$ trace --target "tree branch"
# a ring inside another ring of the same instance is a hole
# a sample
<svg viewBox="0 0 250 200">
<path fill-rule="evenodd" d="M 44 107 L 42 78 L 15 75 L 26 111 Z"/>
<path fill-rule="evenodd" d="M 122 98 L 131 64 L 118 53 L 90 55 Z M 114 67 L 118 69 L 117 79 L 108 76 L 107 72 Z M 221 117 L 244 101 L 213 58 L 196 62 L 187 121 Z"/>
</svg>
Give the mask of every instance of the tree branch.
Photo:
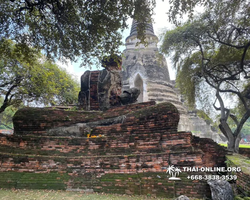
<svg viewBox="0 0 250 200">
<path fill-rule="evenodd" d="M 215 41 L 221 44 L 231 47 L 238 49 L 242 49 L 246 47 L 246 45 L 242 45 L 240 46 L 234 45 L 224 42 L 219 39 L 217 39 L 211 35 L 209 31 L 207 32 L 208 36 L 209 37 Z"/>
<path fill-rule="evenodd" d="M 242 70 L 244 71 L 244 62 L 247 51 L 250 45 L 250 42 L 248 42 L 245 48 L 244 47 L 244 51 L 241 59 L 240 65 Z"/>
<path fill-rule="evenodd" d="M 220 111 L 222 109 L 220 107 L 216 107 L 215 102 L 216 104 L 217 99 L 218 98 L 216 98 L 213 104 L 213 108 L 214 106 L 215 110 Z"/>
<path fill-rule="evenodd" d="M 10 84 L 12 84 L 16 81 L 13 80 L 9 82 L 6 82 L 0 85 L 0 88 L 4 87 Z"/>
<path fill-rule="evenodd" d="M 9 89 L 5 96 L 4 102 L 3 103 L 1 107 L 0 108 L 0 113 L 4 112 L 5 109 L 9 106 L 11 102 L 10 101 L 9 96 L 14 88 L 18 87 L 18 84 L 14 84 L 16 85 L 12 85 Z"/>
<path fill-rule="evenodd" d="M 216 96 L 219 102 L 220 106 L 221 115 L 221 119 L 226 120 L 227 120 L 228 116 L 228 114 L 226 113 L 228 113 L 225 108 L 223 100 L 220 95 L 219 90 L 219 84 L 217 87 Z"/>
<path fill-rule="evenodd" d="M 238 127 L 239 123 L 239 122 L 237 118 L 234 114 L 230 114 L 231 119 L 232 119 Z"/>
<path fill-rule="evenodd" d="M 14 130 L 14 129 L 7 125 L 1 122 L 0 121 L 0 125 L 6 126 L 5 127 L 10 129 L 13 130 Z"/>
<path fill-rule="evenodd" d="M 234 130 L 234 135 L 237 136 L 240 132 L 243 126 L 246 121 L 250 116 L 250 109 L 248 109 L 243 116 L 240 121 L 235 131 Z"/>
</svg>

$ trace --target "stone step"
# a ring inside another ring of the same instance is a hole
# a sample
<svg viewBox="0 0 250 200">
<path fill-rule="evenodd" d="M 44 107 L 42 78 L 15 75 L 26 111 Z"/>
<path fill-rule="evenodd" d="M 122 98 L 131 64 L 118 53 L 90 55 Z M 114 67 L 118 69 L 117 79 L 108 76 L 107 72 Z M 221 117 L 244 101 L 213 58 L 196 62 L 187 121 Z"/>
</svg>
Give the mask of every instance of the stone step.
<svg viewBox="0 0 250 200">
<path fill-rule="evenodd" d="M 177 101 L 181 103 L 182 104 L 176 96 L 172 96 L 164 94 L 151 93 L 147 96 L 150 98 L 163 98 L 167 101 L 171 101 L 176 102 L 174 101 L 178 102 Z"/>
<path fill-rule="evenodd" d="M 162 88 L 162 86 L 158 87 L 160 86 L 156 87 L 158 88 L 150 87 L 147 88 L 148 92 L 156 92 L 164 94 L 171 94 L 175 96 L 177 96 L 175 91 L 171 88 L 163 86 Z"/>
</svg>

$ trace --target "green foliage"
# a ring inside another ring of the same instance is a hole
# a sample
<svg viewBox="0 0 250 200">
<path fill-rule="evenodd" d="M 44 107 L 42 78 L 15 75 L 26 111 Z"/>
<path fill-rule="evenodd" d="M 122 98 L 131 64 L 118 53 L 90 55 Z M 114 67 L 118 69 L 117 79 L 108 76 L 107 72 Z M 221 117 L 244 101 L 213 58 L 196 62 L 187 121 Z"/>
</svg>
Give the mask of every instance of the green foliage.
<svg viewBox="0 0 250 200">
<path fill-rule="evenodd" d="M 143 200 L 147 199 L 152 200 L 172 200 L 173 198 L 168 199 L 166 198 L 149 198 L 144 195 L 138 196 L 140 195 L 125 195 L 125 193 L 118 195 L 120 194 L 116 194 L 98 193 L 91 193 L 86 190 L 86 192 L 67 191 L 59 190 L 37 190 L 17 189 L 19 190 L 7 189 L 1 189 L 0 195 L 0 199 L 22 200 L 26 199 L 45 200 L 43 199 L 54 200 L 70 199 L 77 200 L 126 200 L 130 199 L 137 200 Z M 199 199 L 194 199 L 197 200 Z"/>
<path fill-rule="evenodd" d="M 180 89 L 181 94 L 185 97 L 188 102 L 188 106 L 192 108 L 196 107 L 195 106 L 195 97 L 199 96 L 199 91 L 200 81 L 197 77 L 196 73 L 200 70 L 199 63 L 200 63 L 199 56 L 200 58 L 199 53 L 197 53 L 192 55 L 192 58 L 189 58 L 189 57 L 185 59 L 178 65 L 177 70 L 176 86 Z M 175 55 L 178 56 L 180 55 Z"/>
<path fill-rule="evenodd" d="M 170 8 L 168 13 L 170 22 L 172 22 L 176 24 L 176 25 L 180 24 L 180 19 L 186 14 L 188 14 L 188 16 L 191 20 L 194 16 L 194 11 L 198 6 L 206 9 L 213 10 L 217 9 L 217 6 L 223 6 L 224 8 L 222 15 L 224 15 L 224 17 L 229 17 L 229 18 L 235 15 L 239 9 L 239 6 L 245 4 L 246 6 L 248 2 L 244 0 L 238 0 L 234 1 L 228 0 L 198 0 L 194 1 L 186 0 L 169 0 Z M 244 13 L 244 14 L 248 15 L 249 8 L 248 7 Z M 241 23 L 244 23 L 244 20 L 242 20 Z"/>
<path fill-rule="evenodd" d="M 4 112 L 0 113 L 0 129 L 13 129 L 13 127 L 12 118 L 17 110 L 18 109 L 13 106 L 10 106 L 6 108 Z M 0 105 L 2 105 L 4 100 L 1 96 L 0 99 Z"/>
<path fill-rule="evenodd" d="M 242 128 L 241 133 L 244 135 L 250 135 L 250 118 L 247 118 L 249 119 L 245 122 L 243 127 Z M 229 118 L 228 122 L 232 130 L 235 131 L 237 127 L 234 122 L 233 122 L 231 118 Z"/>
<path fill-rule="evenodd" d="M 177 70 L 177 79 L 176 81 L 182 95 L 188 100 L 189 106 L 194 107 L 195 103 L 209 114 L 212 107 L 220 112 L 220 129 L 232 145 L 229 145 L 230 151 L 233 145 L 237 153 L 237 145 L 233 140 L 239 141 L 237 138 L 244 124 L 250 115 L 250 76 L 249 72 L 250 58 L 250 35 L 249 31 L 250 21 L 249 13 L 250 9 L 250 5 L 243 0 L 235 1 L 224 0 L 222 1 L 213 1 L 207 0 L 205 1 L 196 1 L 193 5 L 197 3 L 201 3 L 205 5 L 205 12 L 200 15 L 190 19 L 183 24 L 180 24 L 173 30 L 166 32 L 161 50 L 167 55 L 171 54 L 174 65 Z M 192 13 L 192 5 L 184 0 L 177 0 L 176 5 L 177 9 L 175 14 L 182 10 Z M 234 97 L 238 97 L 238 107 L 241 112 L 237 112 L 235 116 L 229 111 L 236 102 Z M 230 116 L 237 128 L 233 132 L 228 125 L 228 120 Z M 225 104 L 225 99 L 230 100 L 230 108 Z M 175 8 L 171 8 L 173 12 Z"/>
<path fill-rule="evenodd" d="M 250 117 L 247 121 L 247 123 L 246 121 L 241 131 L 244 135 L 250 135 Z"/>
<path fill-rule="evenodd" d="M 241 1 L 237 2 L 237 7 L 235 2 L 222 1 L 224 2 L 222 3 L 211 6 L 215 10 L 207 9 L 205 13 L 200 16 L 181 25 L 172 30 L 166 32 L 161 50 L 168 55 L 173 54 L 172 58 L 174 65 L 177 69 L 177 85 L 190 104 L 193 105 L 196 97 L 201 96 L 201 94 L 204 81 L 211 84 L 215 82 L 217 83 L 224 78 L 233 80 L 238 77 L 232 77 L 237 76 L 241 73 L 245 73 L 243 76 L 247 73 L 245 70 L 248 66 L 242 66 L 242 60 L 248 60 L 250 57 L 250 53 L 248 50 L 247 52 L 250 34 L 246 31 L 250 23 L 250 19 L 246 19 L 246 16 L 241 14 L 243 11 L 247 11 L 250 7 Z M 240 86 L 243 84 L 234 82 L 229 84 L 224 84 L 224 89 L 231 89 L 229 85 Z M 249 94 L 249 85 L 246 83 L 246 93 Z M 184 1 L 177 1 L 185 4 L 188 2 Z M 241 71 L 236 69 L 238 68 L 245 68 Z M 234 12 L 239 13 L 236 16 Z M 206 1 L 198 1 L 202 3 Z M 227 24 L 233 24 L 230 26 Z M 236 31 L 242 31 L 240 33 Z"/>
<path fill-rule="evenodd" d="M 27 188 L 32 189 L 48 189 L 61 190 L 65 190 L 66 186 L 65 182 L 69 180 L 69 175 L 65 174 L 53 173 L 55 172 L 49 173 L 27 173 L 13 172 L 1 172 L 1 176 L 2 178 L 0 182 L 1 189 L 2 188 L 8 188 L 23 189 Z"/>
<path fill-rule="evenodd" d="M 241 93 L 243 98 L 245 99 L 245 104 L 247 105 L 242 104 L 240 99 L 238 99 L 237 106 L 237 111 L 235 112 L 238 112 L 242 117 L 244 114 L 246 105 L 248 107 L 250 107 L 250 80 L 245 80 L 242 85 L 243 89 Z"/>
<path fill-rule="evenodd" d="M 182 17 L 184 14 L 188 13 L 190 18 L 191 16 L 192 18 L 194 10 L 195 6 L 203 6 L 209 4 L 210 6 L 210 3 L 214 0 L 198 0 L 194 1 L 186 0 L 169 0 L 170 6 L 169 15 L 169 19 L 170 21 L 176 23 L 174 24 L 178 24 L 179 22 L 178 18 Z"/>
<path fill-rule="evenodd" d="M 45 59 L 39 52 L 24 45 L 16 44 L 9 40 L 2 39 L 0 42 L 0 74 L 1 78 L 0 83 L 0 95 L 3 96 L 4 100 L 0 108 L 0 113 L 4 111 L 8 107 L 12 105 L 15 107 L 19 107 L 23 103 L 41 103 L 46 105 L 55 104 L 71 104 L 76 102 L 79 89 L 79 85 L 67 72 L 50 61 Z"/>
<path fill-rule="evenodd" d="M 239 196 L 237 196 L 233 199 L 236 200 L 245 200 Z"/>
<path fill-rule="evenodd" d="M 12 39 L 20 43 L 29 45 L 36 48 L 43 49 L 47 57 L 64 57 L 75 61 L 80 56 L 83 65 L 91 64 L 94 57 L 101 60 L 103 56 L 118 52 L 118 48 L 122 43 L 120 30 L 127 28 L 127 19 L 130 17 L 134 18 L 139 22 L 139 37 L 143 42 L 145 38 L 144 29 L 155 5 L 155 0 L 149 0 L 147 4 L 145 0 L 139 0 L 133 1 L 127 0 L 119 1 L 121 0 L 112 1 L 108 0 L 92 1 L 73 0 L 73 1 L 66 0 L 42 1 L 38 0 L 30 1 L 10 1 L 0 0 L 0 36 Z"/>
<path fill-rule="evenodd" d="M 109 56 L 104 56 L 104 58 L 102 60 L 102 67 L 107 68 L 109 66 L 115 66 L 120 67 L 121 65 L 122 57 L 116 54 L 113 54 Z"/>
<path fill-rule="evenodd" d="M 245 144 L 241 144 L 240 143 L 239 148 L 250 148 L 250 145 Z M 227 144 L 222 144 L 222 143 L 219 145 L 226 147 L 227 147 Z"/>
<path fill-rule="evenodd" d="M 206 123 L 211 124 L 213 123 L 213 120 L 202 110 L 197 110 L 197 114 L 198 116 L 206 121 Z"/>
</svg>

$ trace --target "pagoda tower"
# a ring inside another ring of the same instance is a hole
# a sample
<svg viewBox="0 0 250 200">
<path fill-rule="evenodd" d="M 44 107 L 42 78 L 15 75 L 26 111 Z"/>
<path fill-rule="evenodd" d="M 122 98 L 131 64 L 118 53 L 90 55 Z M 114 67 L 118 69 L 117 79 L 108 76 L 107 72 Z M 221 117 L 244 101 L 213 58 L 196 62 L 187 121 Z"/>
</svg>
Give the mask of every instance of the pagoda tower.
<svg viewBox="0 0 250 200">
<path fill-rule="evenodd" d="M 139 42 L 137 28 L 138 23 L 134 19 L 133 21 L 130 33 L 125 42 L 126 48 L 123 53 L 122 68 L 122 91 L 134 87 L 140 89 L 141 93 L 137 102 L 156 101 L 156 103 L 165 102 L 170 102 L 176 106 L 180 114 L 180 119 L 178 127 L 178 131 L 192 131 L 193 134 L 198 136 L 211 138 L 217 142 L 221 140 L 218 133 L 211 130 L 211 126 L 206 123 L 202 118 L 198 117 L 195 111 L 188 111 L 182 101 L 178 91 L 175 87 L 175 81 L 170 80 L 167 63 L 164 56 L 160 54 L 157 47 L 158 37 L 155 35 L 152 23 L 148 23 L 146 27 L 145 34 L 148 45 L 146 46 L 142 44 L 136 45 Z"/>
<path fill-rule="evenodd" d="M 171 102 L 176 106 L 180 113 L 179 130 L 183 130 L 187 131 L 191 130 L 190 125 L 189 119 L 186 108 L 183 105 L 178 96 L 170 79 L 169 74 L 167 63 L 164 56 L 159 53 L 157 46 L 158 41 L 158 37 L 154 33 L 152 23 L 147 23 L 145 34 L 148 45 L 141 44 L 137 45 L 139 41 L 137 37 L 138 35 L 137 31 L 137 27 L 138 23 L 134 20 L 133 21 L 131 29 L 130 34 L 126 39 L 126 48 L 123 53 L 122 68 L 122 80 L 123 90 L 125 90 L 134 87 L 138 88 L 141 92 L 137 102 L 156 101 L 157 103 L 164 102 Z"/>
</svg>

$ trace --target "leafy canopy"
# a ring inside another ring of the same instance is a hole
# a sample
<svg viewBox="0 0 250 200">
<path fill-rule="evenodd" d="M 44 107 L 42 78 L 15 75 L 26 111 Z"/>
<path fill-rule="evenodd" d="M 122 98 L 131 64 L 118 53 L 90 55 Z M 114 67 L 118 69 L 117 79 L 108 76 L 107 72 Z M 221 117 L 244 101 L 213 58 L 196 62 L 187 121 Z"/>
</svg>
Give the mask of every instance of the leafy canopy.
<svg viewBox="0 0 250 200">
<path fill-rule="evenodd" d="M 0 113 L 4 111 L 7 107 L 12 105 L 16 107 L 25 102 L 32 102 L 41 103 L 46 105 L 53 104 L 67 104 L 77 102 L 77 94 L 79 90 L 79 84 L 65 71 L 50 61 L 46 60 L 44 56 L 34 49 L 31 49 L 24 45 L 16 44 L 10 40 L 6 40 L 2 39 L 0 42 L 0 90 L 0 94 L 4 99 L 3 103 L 0 106 Z"/>
<path fill-rule="evenodd" d="M 161 49 L 165 54 L 170 55 L 172 54 L 172 58 L 174 65 L 178 72 L 177 83 L 183 93 L 187 98 L 192 106 L 193 105 L 196 97 L 203 95 L 204 81 L 211 84 L 216 85 L 222 82 L 224 84 L 220 86 L 230 89 L 230 81 L 233 85 L 242 86 L 242 81 L 239 80 L 236 85 L 236 81 L 241 75 L 241 80 L 248 81 L 249 73 L 249 66 L 248 61 L 250 56 L 249 48 L 250 44 L 249 25 L 250 27 L 249 12 L 250 6 L 244 1 L 233 1 L 225 0 L 221 1 L 213 1 L 214 4 L 210 5 L 203 14 L 177 27 L 173 30 L 168 31 L 165 36 Z"/>
<path fill-rule="evenodd" d="M 161 49 L 165 54 L 172 55 L 174 65 L 177 69 L 177 83 L 181 91 L 193 108 L 198 99 L 200 105 L 206 107 L 208 112 L 213 107 L 220 112 L 220 122 L 219 127 L 221 131 L 227 138 L 229 142 L 228 149 L 238 153 L 239 143 L 241 137 L 240 133 L 244 124 L 250 115 L 250 53 L 249 49 L 250 45 L 250 4 L 246 1 L 215 0 L 205 2 L 213 2 L 206 7 L 204 13 L 191 19 L 185 23 L 166 33 L 163 44 Z M 231 109 L 236 97 L 238 102 L 241 113 L 234 114 Z M 229 116 L 236 125 L 236 129 L 231 129 L 228 123 Z M 225 102 L 226 99 L 230 101 L 230 107 Z"/>
<path fill-rule="evenodd" d="M 126 21 L 130 16 L 140 22 L 139 33 L 139 37 L 143 42 L 145 38 L 144 31 L 146 23 L 150 20 L 150 16 L 155 5 L 155 0 L 97 0 L 93 1 L 87 0 L 48 0 L 44 1 L 38 0 L 0 0 L 0 38 L 10 38 L 18 43 L 30 45 L 35 48 L 41 49 L 45 52 L 47 57 L 51 58 L 60 57 L 69 59 L 75 61 L 79 56 L 82 60 L 82 63 L 86 65 L 92 62 L 94 57 L 100 59 L 105 55 L 116 53 L 121 43 L 121 35 L 120 31 L 127 27 Z"/>
</svg>

